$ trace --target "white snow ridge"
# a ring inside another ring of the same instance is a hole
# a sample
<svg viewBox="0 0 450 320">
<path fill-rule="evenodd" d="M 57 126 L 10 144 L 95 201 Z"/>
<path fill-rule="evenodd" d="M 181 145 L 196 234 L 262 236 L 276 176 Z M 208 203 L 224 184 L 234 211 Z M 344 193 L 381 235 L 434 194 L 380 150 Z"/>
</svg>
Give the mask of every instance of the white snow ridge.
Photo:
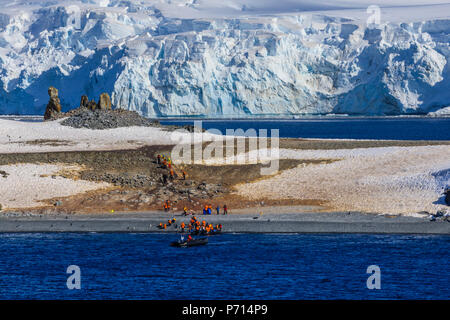
<svg viewBox="0 0 450 320">
<path fill-rule="evenodd" d="M 363 0 L 305 0 L 234 0 L 230 1 L 208 0 L 58 0 L 45 2 L 34 0 L 0 0 L 0 114 L 43 114 L 48 99 L 47 88 L 51 85 L 59 89 L 61 101 L 65 109 L 76 107 L 82 94 L 97 99 L 101 92 L 109 92 L 114 106 L 137 111 L 148 117 L 178 115 L 231 116 L 286 114 L 359 114 L 363 115 L 440 114 L 439 110 L 450 106 L 450 2 L 439 0 Z M 367 25 L 374 11 L 366 10 L 369 5 L 380 5 L 380 23 Z"/>
</svg>

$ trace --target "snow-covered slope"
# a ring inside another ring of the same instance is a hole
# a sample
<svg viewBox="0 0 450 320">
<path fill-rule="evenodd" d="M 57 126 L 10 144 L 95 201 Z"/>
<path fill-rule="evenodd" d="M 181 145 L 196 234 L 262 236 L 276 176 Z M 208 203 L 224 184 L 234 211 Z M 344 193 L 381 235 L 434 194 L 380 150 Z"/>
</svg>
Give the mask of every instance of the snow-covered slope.
<svg viewBox="0 0 450 320">
<path fill-rule="evenodd" d="M 221 116 L 241 116 L 257 114 L 320 114 L 337 113 L 370 115 L 438 112 L 450 104 L 450 1 L 392 0 L 335 0 L 277 0 L 145 0 L 139 1 L 117 0 L 84 0 L 50 1 L 22 0 L 12 1 L 0 0 L 0 114 L 43 114 L 48 98 L 47 89 L 50 85 L 58 87 L 63 108 L 68 109 L 78 106 L 81 94 L 97 99 L 101 92 L 109 92 L 114 106 L 138 111 L 145 116 L 190 115 Z M 368 24 L 375 11 L 366 9 L 368 5 L 381 5 L 380 24 Z"/>
</svg>

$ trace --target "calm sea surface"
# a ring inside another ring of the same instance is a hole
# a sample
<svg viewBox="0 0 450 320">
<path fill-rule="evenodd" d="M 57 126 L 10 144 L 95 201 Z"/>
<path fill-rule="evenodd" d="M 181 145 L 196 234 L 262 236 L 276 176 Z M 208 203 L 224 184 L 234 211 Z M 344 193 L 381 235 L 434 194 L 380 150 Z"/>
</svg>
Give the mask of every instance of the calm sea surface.
<svg viewBox="0 0 450 320">
<path fill-rule="evenodd" d="M 416 299 L 450 299 L 450 280 L 448 276 L 450 236 L 364 235 L 298 235 L 260 234 L 228 234 L 211 237 L 208 245 L 202 247 L 182 248 L 168 247 L 177 235 L 155 234 L 51 234 L 0 234 L 0 299 L 179 299 Z M 69 265 L 78 265 L 81 270 L 81 290 L 69 290 L 66 286 L 67 277 L 66 270 Z M 381 290 L 367 290 L 367 267 L 371 265 L 378 265 L 381 270 Z"/>
<path fill-rule="evenodd" d="M 286 120 L 203 120 L 202 123 L 203 128 L 208 129 L 214 128 L 219 130 L 223 133 L 228 129 L 236 129 L 240 128 L 246 130 L 250 128 L 258 129 L 279 129 L 279 137 L 300 138 L 346 139 L 366 139 L 389 140 L 450 140 L 450 118 L 378 118 L 372 119 L 364 118 L 332 119 Z M 163 120 L 161 124 L 173 124 L 180 125 L 193 124 L 193 120 Z"/>
<path fill-rule="evenodd" d="M 286 120 L 280 119 L 267 119 L 257 118 L 253 120 L 245 119 L 238 119 L 202 120 L 202 127 L 206 129 L 217 129 L 226 134 L 226 129 L 241 129 L 246 130 L 252 128 L 257 130 L 262 129 L 279 129 L 280 137 L 295 138 L 351 139 L 405 140 L 450 140 L 450 117 L 439 118 L 419 117 L 377 118 L 357 118 L 351 117 L 345 118 L 342 117 L 338 118 L 330 118 L 290 119 Z M 177 119 L 161 119 L 160 123 L 170 125 L 179 125 L 194 124 L 194 118 L 181 120 Z M 2 118 L 28 122 L 38 122 L 42 121 L 42 117 L 4 116 Z"/>
</svg>

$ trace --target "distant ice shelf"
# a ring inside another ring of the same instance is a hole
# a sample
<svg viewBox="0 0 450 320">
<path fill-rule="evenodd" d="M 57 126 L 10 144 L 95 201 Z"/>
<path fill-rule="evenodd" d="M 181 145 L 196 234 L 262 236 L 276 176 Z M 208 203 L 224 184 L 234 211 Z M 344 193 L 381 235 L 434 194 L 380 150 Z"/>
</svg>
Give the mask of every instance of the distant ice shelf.
<svg viewBox="0 0 450 320">
<path fill-rule="evenodd" d="M 147 117 L 188 116 L 215 117 L 242 117 L 258 115 L 309 115 L 313 114 L 388 115 L 428 114 L 437 116 L 449 114 L 450 94 L 450 6 L 447 1 L 394 0 L 386 7 L 387 1 L 335 1 L 332 6 L 325 0 L 309 1 L 279 0 L 275 6 L 273 1 L 159 0 L 128 1 L 124 0 L 65 0 L 47 2 L 18 0 L 14 2 L 0 0 L 0 114 L 43 114 L 48 100 L 47 87 L 57 87 L 64 110 L 77 107 L 83 93 L 96 100 L 102 92 L 109 92 L 115 107 L 134 110 Z M 375 26 L 367 25 L 366 6 L 370 4 L 381 5 L 381 23 Z"/>
</svg>

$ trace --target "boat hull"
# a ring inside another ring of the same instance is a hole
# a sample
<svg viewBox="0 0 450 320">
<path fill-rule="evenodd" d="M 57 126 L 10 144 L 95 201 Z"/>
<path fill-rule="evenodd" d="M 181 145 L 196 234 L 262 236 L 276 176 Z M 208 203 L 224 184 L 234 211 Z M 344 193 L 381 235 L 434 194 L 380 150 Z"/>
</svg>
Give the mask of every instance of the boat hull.
<svg viewBox="0 0 450 320">
<path fill-rule="evenodd" d="M 203 238 L 199 239 L 195 239 L 195 240 L 179 242 L 179 241 L 173 242 L 172 241 L 171 246 L 176 247 L 189 247 L 205 245 L 208 243 L 208 239 L 206 238 Z"/>
</svg>

